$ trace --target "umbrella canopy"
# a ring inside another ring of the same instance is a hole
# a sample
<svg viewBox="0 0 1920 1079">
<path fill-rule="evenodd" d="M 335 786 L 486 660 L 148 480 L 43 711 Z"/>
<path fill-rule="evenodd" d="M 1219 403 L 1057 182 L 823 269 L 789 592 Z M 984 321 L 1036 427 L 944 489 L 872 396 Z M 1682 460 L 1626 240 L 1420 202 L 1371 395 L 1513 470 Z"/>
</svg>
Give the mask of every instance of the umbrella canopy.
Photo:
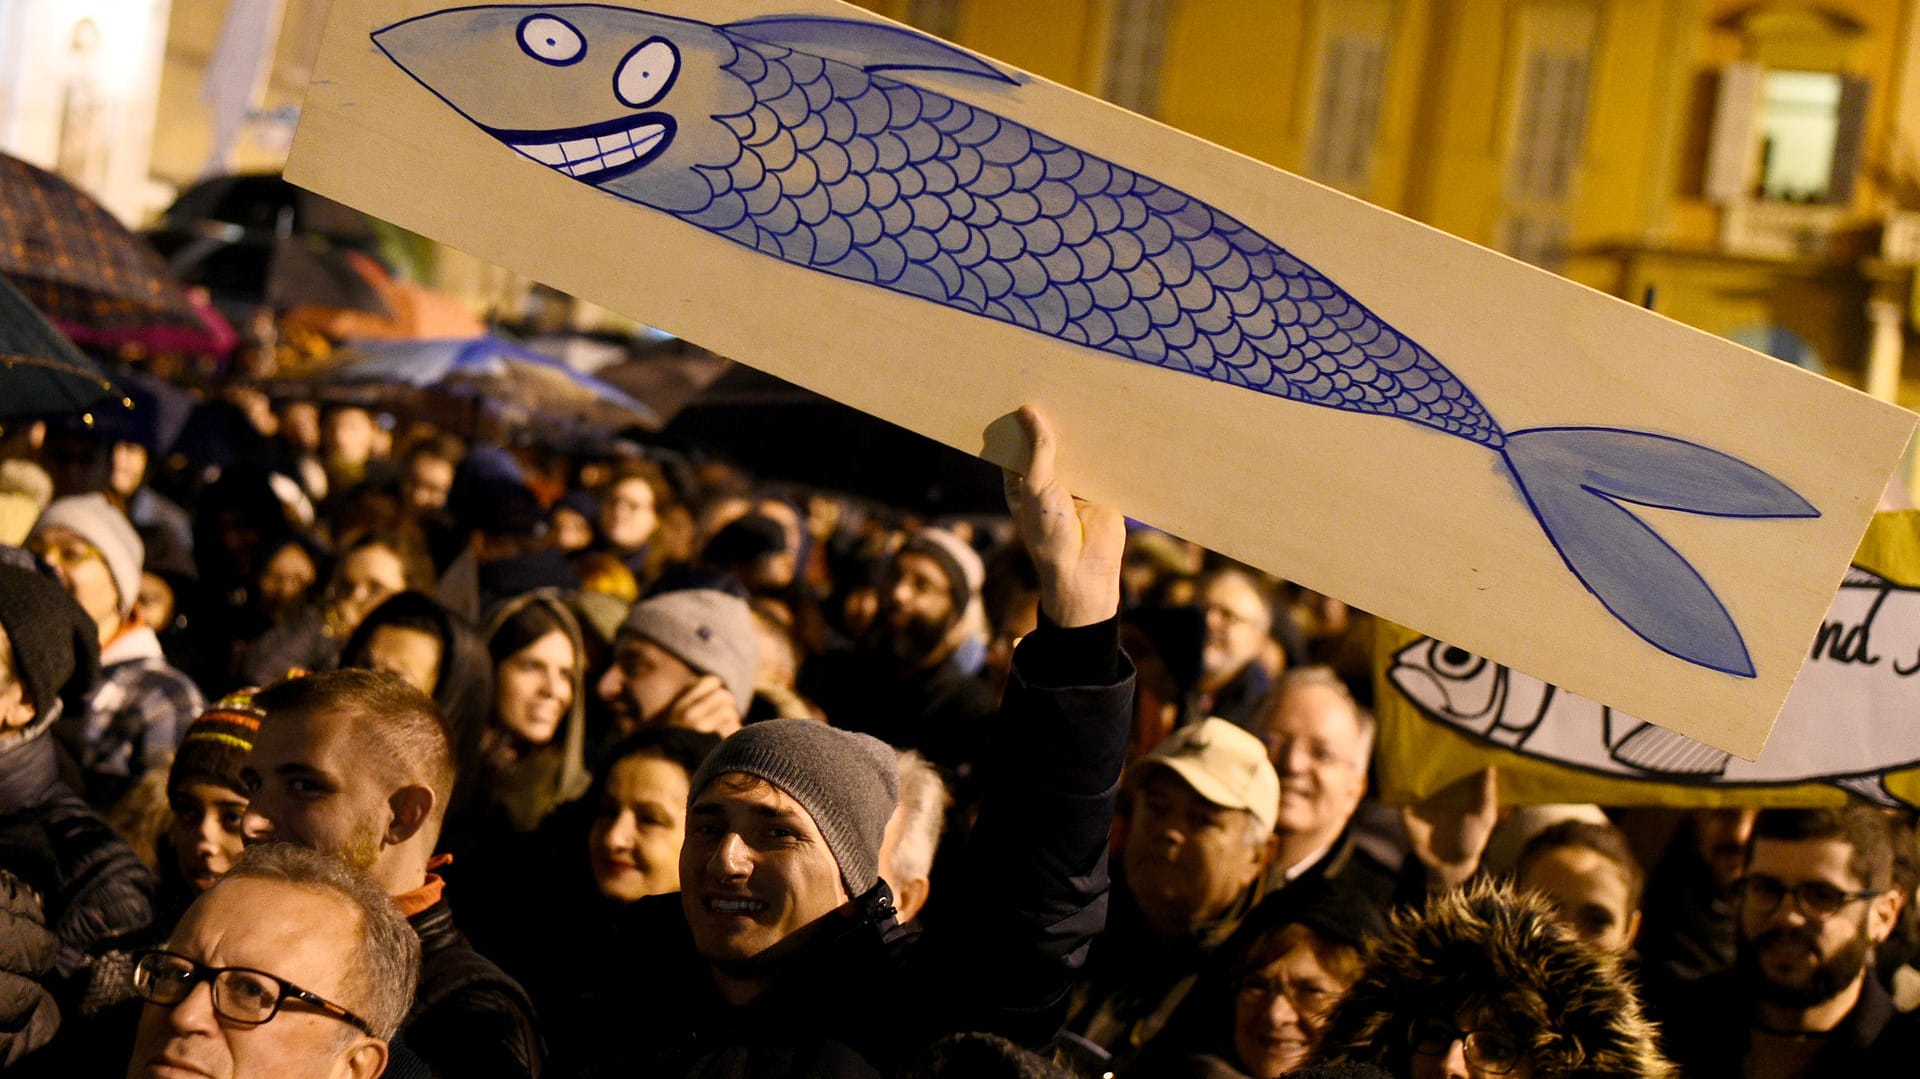
<svg viewBox="0 0 1920 1079">
<path fill-rule="evenodd" d="M 659 433 L 659 443 L 697 455 L 718 453 L 760 475 L 858 495 L 932 516 L 1004 512 L 1002 470 L 981 459 L 762 372 L 735 363 Z"/>
<path fill-rule="evenodd" d="M 340 351 L 344 362 L 310 381 L 326 386 L 404 387 L 459 396 L 500 417 L 521 422 L 543 420 L 613 429 L 626 426 L 660 427 L 659 417 L 647 405 L 602 380 L 573 370 L 559 361 L 503 337 L 491 336 L 446 340 L 386 340 L 353 342 Z"/>
<path fill-rule="evenodd" d="M 102 330 L 170 324 L 193 328 L 203 325 L 193 306 L 152 248 L 117 221 L 107 210 L 66 180 L 13 157 L 0 154 L 0 272 L 57 325 Z"/>
<path fill-rule="evenodd" d="M 220 222 L 234 225 L 248 234 L 281 237 L 302 235 L 322 238 L 332 244 L 371 250 L 379 240 L 365 214 L 287 182 L 278 172 L 222 175 L 204 180 L 183 191 L 162 215 L 163 225 L 168 229 L 192 231 L 202 222 Z"/>
<path fill-rule="evenodd" d="M 372 282 L 355 267 L 354 256 L 313 237 L 249 232 L 236 225 L 204 222 L 188 227 L 168 227 L 148 233 L 146 238 L 167 260 L 168 267 L 181 281 L 205 287 L 217 303 L 236 313 L 263 306 L 284 310 L 307 304 L 387 315 L 388 308 Z"/>
<path fill-rule="evenodd" d="M 116 403 L 121 407 L 132 406 L 94 364 L 69 342 L 15 288 L 0 279 L 0 420 L 80 413 L 98 405 Z"/>
</svg>

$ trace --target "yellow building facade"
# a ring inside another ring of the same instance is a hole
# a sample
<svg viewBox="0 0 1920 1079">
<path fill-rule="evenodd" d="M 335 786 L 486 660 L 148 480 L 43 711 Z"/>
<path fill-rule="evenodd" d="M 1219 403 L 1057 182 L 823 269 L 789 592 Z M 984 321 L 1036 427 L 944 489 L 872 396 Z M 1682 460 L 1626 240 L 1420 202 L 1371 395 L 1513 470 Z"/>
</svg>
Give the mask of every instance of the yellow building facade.
<svg viewBox="0 0 1920 1079">
<path fill-rule="evenodd" d="M 1920 56 L 1920 5 L 1910 0 L 1754 3 L 1695 0 L 964 0 L 865 0 L 875 12 L 948 33 L 961 44 L 1148 113 L 1169 124 L 1442 229 L 1913 406 L 1920 403 L 1920 381 L 1902 377 L 1901 357 L 1913 333 L 1912 269 L 1920 240 Z"/>
</svg>

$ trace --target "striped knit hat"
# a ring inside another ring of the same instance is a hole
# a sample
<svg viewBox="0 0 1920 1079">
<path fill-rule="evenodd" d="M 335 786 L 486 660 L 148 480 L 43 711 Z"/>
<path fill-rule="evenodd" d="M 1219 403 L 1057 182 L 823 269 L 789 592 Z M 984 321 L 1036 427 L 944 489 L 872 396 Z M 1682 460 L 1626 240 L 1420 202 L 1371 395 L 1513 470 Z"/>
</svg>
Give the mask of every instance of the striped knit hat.
<svg viewBox="0 0 1920 1079">
<path fill-rule="evenodd" d="M 211 782 L 241 793 L 246 792 L 241 780 L 241 772 L 265 713 L 253 704 L 254 688 L 247 688 L 228 695 L 212 705 L 189 725 L 176 752 L 167 783 L 169 798 L 186 782 L 196 781 Z"/>
</svg>

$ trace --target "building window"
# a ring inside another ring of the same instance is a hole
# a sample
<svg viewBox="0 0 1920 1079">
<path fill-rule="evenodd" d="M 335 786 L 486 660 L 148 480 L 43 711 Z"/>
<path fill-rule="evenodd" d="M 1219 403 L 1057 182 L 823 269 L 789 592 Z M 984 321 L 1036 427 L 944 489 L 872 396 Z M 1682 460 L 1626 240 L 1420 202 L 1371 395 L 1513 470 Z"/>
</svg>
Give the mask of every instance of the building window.
<svg viewBox="0 0 1920 1079">
<path fill-rule="evenodd" d="M 1365 192 L 1371 178 L 1374 148 L 1377 140 L 1387 67 L 1392 9 L 1391 0 L 1347 0 L 1337 7 L 1338 27 L 1330 26 L 1320 43 L 1318 84 L 1314 100 L 1315 117 L 1306 170 L 1312 179 L 1353 192 Z M 1328 11 L 1321 15 L 1327 19 L 1336 12 Z"/>
<path fill-rule="evenodd" d="M 1175 0 L 1111 0 L 1111 17 L 1103 95 L 1110 102 L 1143 115 L 1153 115 L 1157 110 L 1165 43 Z"/>
<path fill-rule="evenodd" d="M 1831 192 L 1834 160 L 1840 127 L 1844 80 L 1836 73 L 1796 71 L 1771 71 L 1764 73 L 1760 123 L 1759 198 L 1802 203 L 1827 202 Z"/>
<path fill-rule="evenodd" d="M 1601 10 L 1597 2 L 1551 2 L 1540 0 L 1519 9 L 1510 61 L 1510 111 L 1504 213 L 1496 231 L 1496 241 L 1505 252 L 1546 269 L 1557 269 L 1564 260 L 1571 233 L 1570 219 L 1580 172 L 1589 99 L 1593 51 L 1599 34 Z"/>
</svg>

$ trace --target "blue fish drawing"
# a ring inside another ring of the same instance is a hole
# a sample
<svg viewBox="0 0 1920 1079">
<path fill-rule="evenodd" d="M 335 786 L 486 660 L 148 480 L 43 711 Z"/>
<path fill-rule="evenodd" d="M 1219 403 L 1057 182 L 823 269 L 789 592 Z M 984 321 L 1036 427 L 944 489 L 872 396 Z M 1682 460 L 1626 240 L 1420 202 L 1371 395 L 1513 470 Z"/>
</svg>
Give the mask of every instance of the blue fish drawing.
<svg viewBox="0 0 1920 1079">
<path fill-rule="evenodd" d="M 1570 570 L 1621 623 L 1662 652 L 1728 675 L 1753 677 L 1753 663 L 1733 618 L 1697 570 L 1628 508 L 1633 505 L 1736 518 L 1818 517 L 1818 510 L 1770 475 L 1728 455 L 1675 437 L 1606 427 L 1503 428 L 1463 382 L 1430 353 L 1309 265 L 1228 214 L 1161 182 L 997 114 L 908 81 L 915 72 L 1009 86 L 1020 80 L 944 42 L 882 23 L 812 16 L 760 18 L 719 25 L 603 4 L 468 6 L 430 13 L 375 30 L 372 42 L 425 88 L 515 153 L 561 174 L 793 265 L 863 282 L 1100 351 L 1310 405 L 1404 420 L 1477 443 L 1493 453 Z"/>
</svg>

